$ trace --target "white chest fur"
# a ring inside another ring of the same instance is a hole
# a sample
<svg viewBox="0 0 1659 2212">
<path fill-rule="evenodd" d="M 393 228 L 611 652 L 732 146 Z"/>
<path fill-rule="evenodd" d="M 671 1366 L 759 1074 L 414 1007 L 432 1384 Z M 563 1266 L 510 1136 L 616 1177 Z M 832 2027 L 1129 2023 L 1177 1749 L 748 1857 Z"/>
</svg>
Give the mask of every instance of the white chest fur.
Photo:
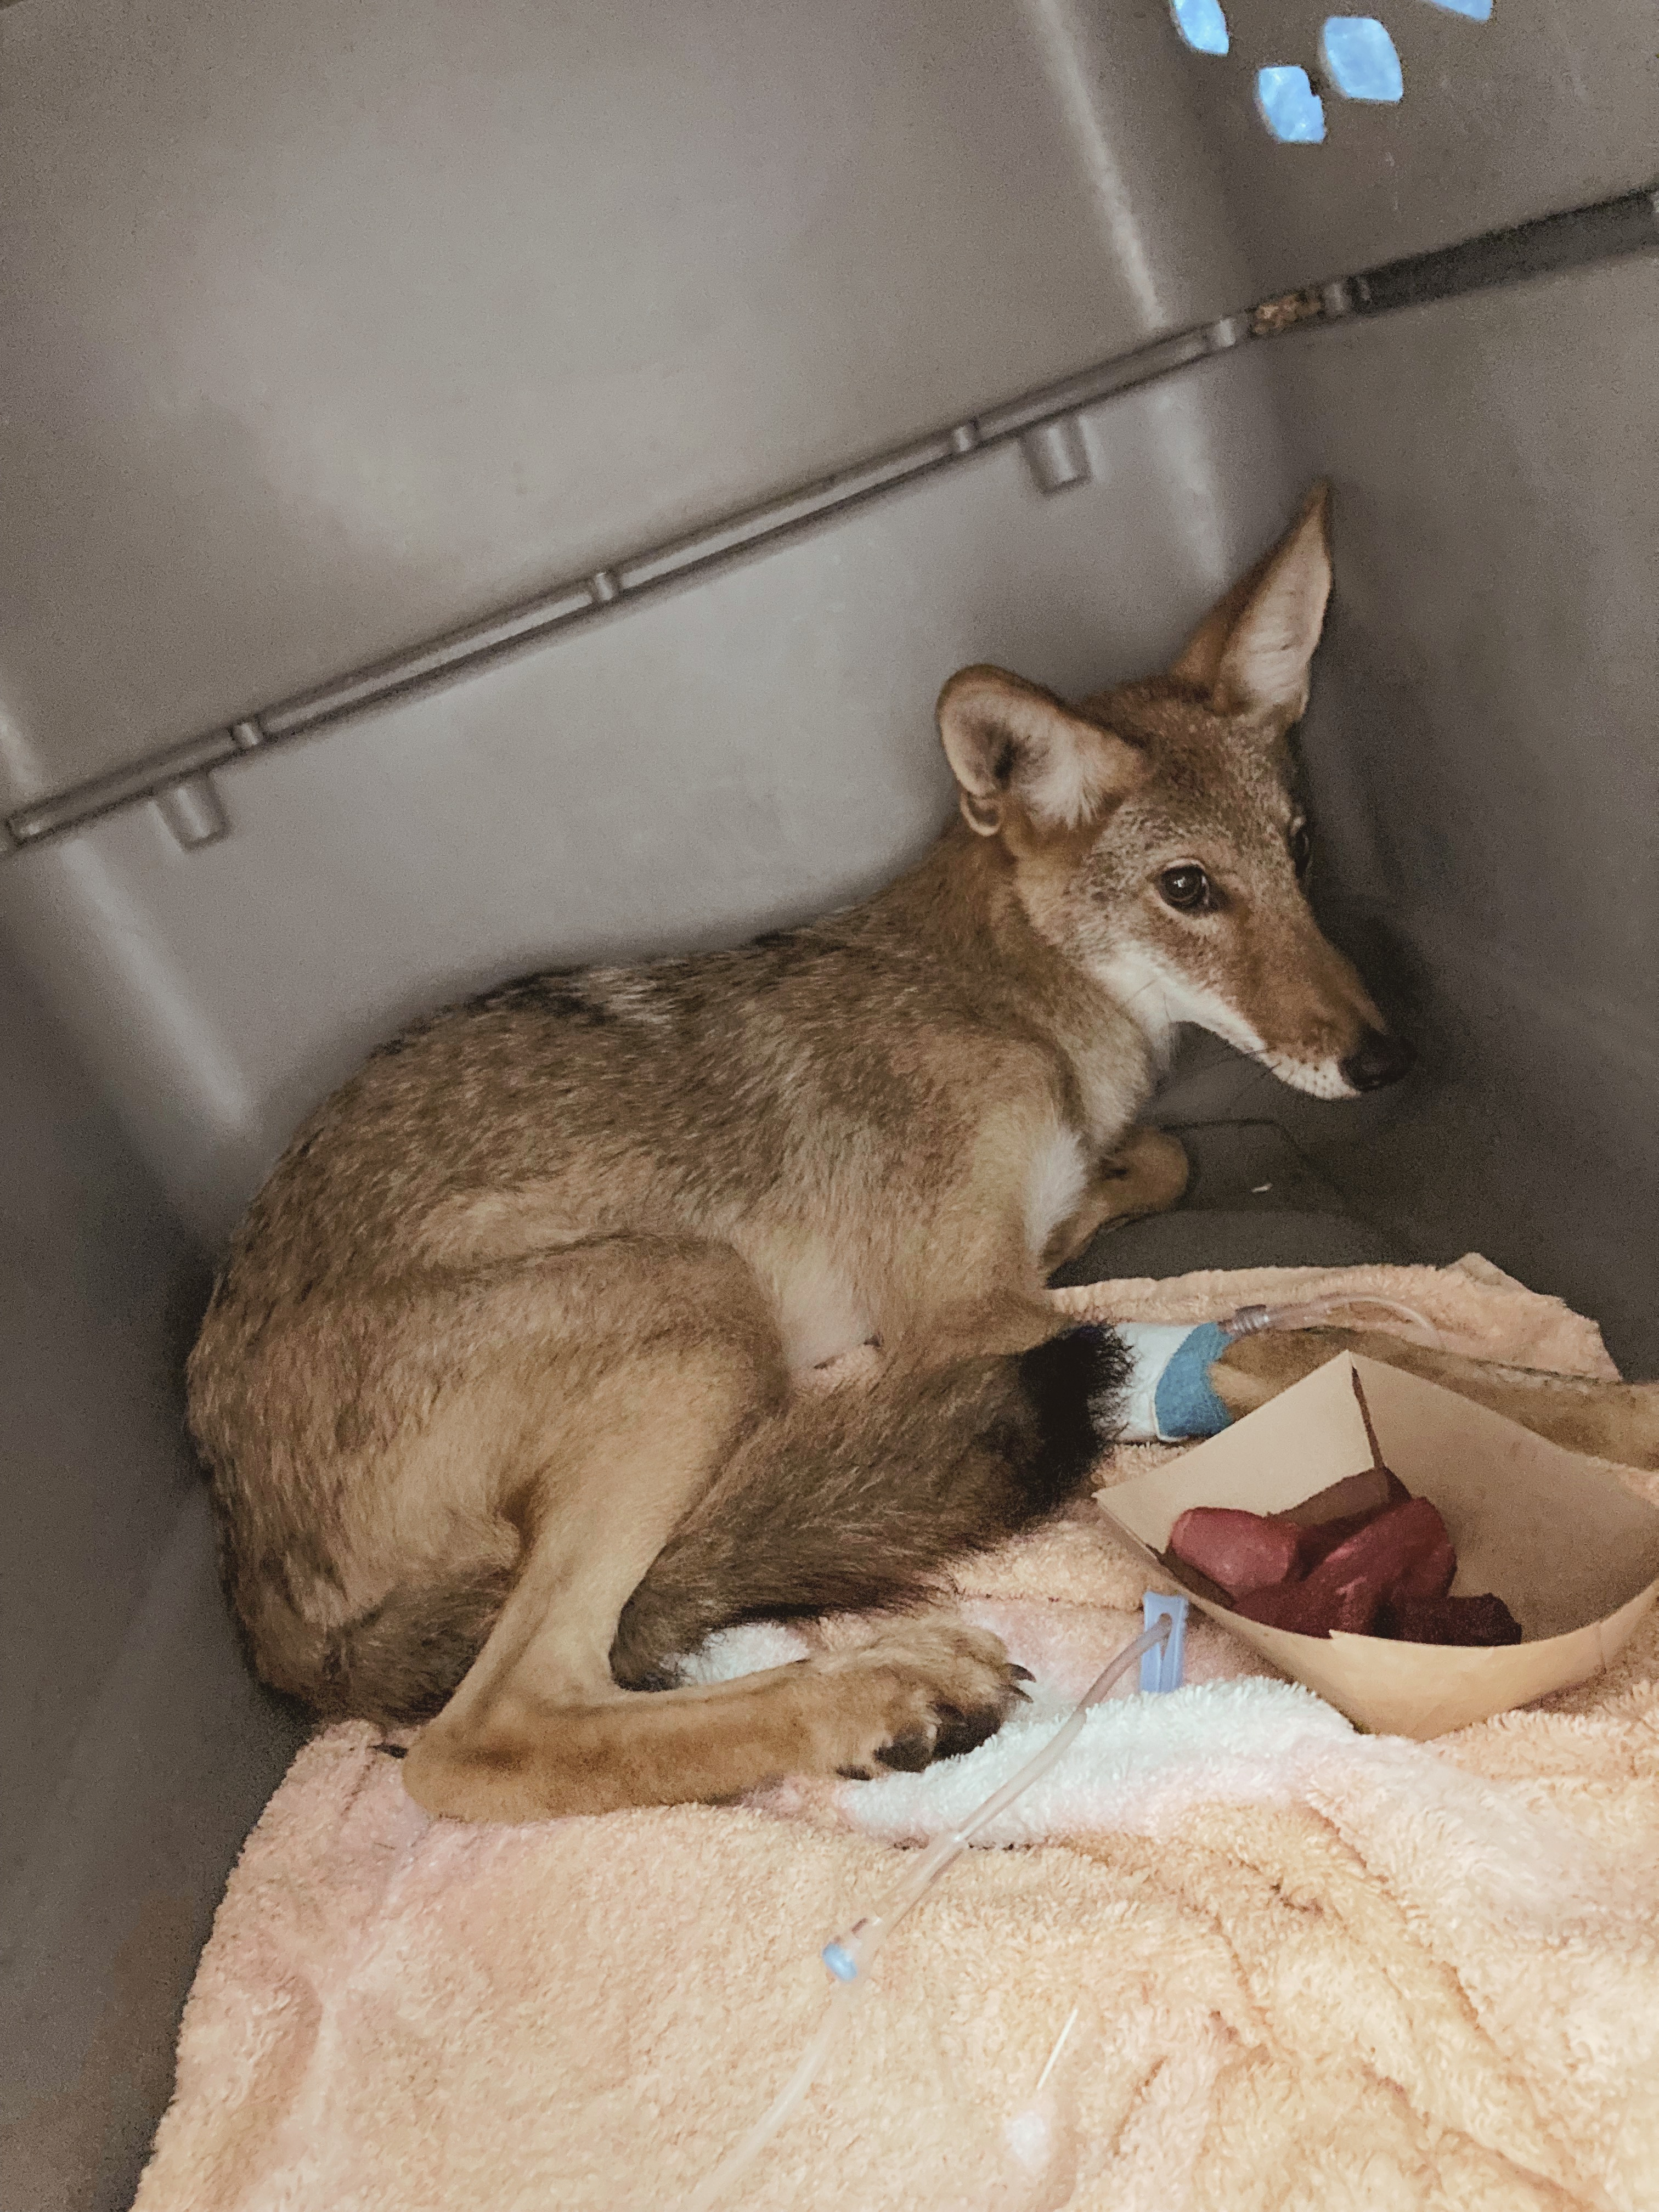
<svg viewBox="0 0 1659 2212">
<path fill-rule="evenodd" d="M 871 1338 L 874 1325 L 854 1287 L 851 1277 L 823 1243 L 808 1235 L 773 1237 L 749 1255 L 772 1296 L 790 1370 L 798 1374 L 855 1348 Z"/>
<path fill-rule="evenodd" d="M 1088 1182 L 1088 1161 L 1081 1138 L 1069 1127 L 1058 1127 L 1042 1139 L 1032 1154 L 1025 1191 L 1024 1224 L 1027 1248 L 1034 1256 L 1041 1255 L 1054 1230 L 1079 1207 Z"/>
</svg>

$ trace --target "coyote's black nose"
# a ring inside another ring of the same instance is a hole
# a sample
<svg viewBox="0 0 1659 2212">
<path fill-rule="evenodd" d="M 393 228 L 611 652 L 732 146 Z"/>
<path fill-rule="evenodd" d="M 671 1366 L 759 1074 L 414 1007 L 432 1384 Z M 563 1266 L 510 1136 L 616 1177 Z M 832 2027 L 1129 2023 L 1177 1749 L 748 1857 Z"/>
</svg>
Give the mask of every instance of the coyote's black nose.
<svg viewBox="0 0 1659 2212">
<path fill-rule="evenodd" d="M 1382 1031 L 1370 1031 L 1360 1046 L 1340 1064 L 1341 1075 L 1354 1091 L 1367 1091 L 1389 1085 L 1403 1078 L 1413 1065 L 1416 1052 L 1407 1041 Z"/>
</svg>

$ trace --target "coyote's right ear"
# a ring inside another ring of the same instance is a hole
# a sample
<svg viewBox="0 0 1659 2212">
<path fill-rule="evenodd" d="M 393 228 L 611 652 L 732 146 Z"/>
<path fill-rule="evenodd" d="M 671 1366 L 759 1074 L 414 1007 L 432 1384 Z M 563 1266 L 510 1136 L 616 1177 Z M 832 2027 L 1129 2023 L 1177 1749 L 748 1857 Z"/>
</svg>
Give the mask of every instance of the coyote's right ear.
<svg viewBox="0 0 1659 2212">
<path fill-rule="evenodd" d="M 1310 664 L 1320 637 L 1332 580 L 1327 533 L 1328 483 L 1316 484 L 1296 521 L 1280 541 L 1212 611 L 1194 632 L 1169 672 L 1204 691 L 1219 713 L 1248 715 L 1281 732 L 1299 719 L 1308 701 Z"/>
<path fill-rule="evenodd" d="M 1003 827 L 1010 806 L 1016 807 L 1041 831 L 1078 827 L 1132 786 L 1145 765 L 1137 749 L 1071 708 L 1048 692 L 999 668 L 981 665 L 961 670 L 945 686 L 937 709 L 941 741 L 959 787 L 960 810 L 971 829 L 989 837 Z"/>
</svg>

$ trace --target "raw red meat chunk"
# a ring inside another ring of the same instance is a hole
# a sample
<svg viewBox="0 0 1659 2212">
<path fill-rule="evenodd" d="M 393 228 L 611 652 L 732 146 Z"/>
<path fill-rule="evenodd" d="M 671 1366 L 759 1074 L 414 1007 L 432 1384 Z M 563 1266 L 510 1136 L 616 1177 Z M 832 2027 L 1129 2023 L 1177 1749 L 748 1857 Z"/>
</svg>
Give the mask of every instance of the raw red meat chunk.
<svg viewBox="0 0 1659 2212">
<path fill-rule="evenodd" d="M 1293 1525 L 1240 1510 L 1192 1508 L 1181 1514 L 1169 1539 L 1170 1549 L 1231 1595 L 1279 1583 L 1301 1572 L 1299 1533 Z"/>
<path fill-rule="evenodd" d="M 1399 1640 L 1429 1644 L 1493 1647 L 1522 1642 L 1522 1629 L 1502 1599 L 1492 1594 L 1466 1596 L 1409 1597 L 1396 1590 L 1383 1607 L 1383 1632 Z"/>
<path fill-rule="evenodd" d="M 1380 1462 L 1371 1470 L 1336 1485 L 1285 1514 L 1265 1516 L 1235 1509 L 1191 1508 L 1178 1518 L 1170 1535 L 1169 1554 L 1218 1589 L 1237 1613 L 1267 1625 L 1322 1638 L 1336 1631 L 1441 1644 L 1492 1645 L 1521 1641 L 1522 1630 L 1501 1600 L 1492 1596 L 1452 1598 L 1449 1594 L 1458 1561 L 1441 1515 L 1429 1500 L 1413 1497 Z"/>
<path fill-rule="evenodd" d="M 1384 1600 L 1403 1581 L 1439 1583 L 1423 1594 L 1436 1595 L 1448 1588 L 1456 1563 L 1441 1516 L 1430 1500 L 1416 1498 L 1383 1510 L 1334 1547 L 1303 1580 L 1243 1593 L 1235 1601 L 1245 1615 L 1313 1636 L 1327 1636 L 1335 1628 L 1355 1633 L 1369 1633 Z"/>
<path fill-rule="evenodd" d="M 1241 1594 L 1234 1602 L 1237 1612 L 1264 1624 L 1314 1637 L 1327 1637 L 1334 1630 L 1362 1634 L 1370 1632 L 1381 1601 L 1375 1589 L 1358 1575 L 1340 1583 L 1322 1588 L 1305 1581 L 1270 1586 Z"/>
</svg>

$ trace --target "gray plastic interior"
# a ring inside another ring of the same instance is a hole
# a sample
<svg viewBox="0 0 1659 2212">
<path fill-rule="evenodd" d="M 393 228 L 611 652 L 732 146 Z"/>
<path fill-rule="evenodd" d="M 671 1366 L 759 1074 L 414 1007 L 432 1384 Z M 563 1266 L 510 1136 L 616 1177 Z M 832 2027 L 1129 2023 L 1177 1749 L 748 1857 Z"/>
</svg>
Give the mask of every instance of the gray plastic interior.
<svg viewBox="0 0 1659 2212">
<path fill-rule="evenodd" d="M 204 1510 L 179 1425 L 179 1368 L 216 1249 L 297 1117 L 404 1016 L 528 965 L 721 943 L 858 895 L 922 848 L 950 806 L 929 712 L 952 667 L 988 658 L 1071 691 L 1154 665 L 1324 474 L 1335 484 L 1336 597 L 1302 745 L 1319 838 L 1318 899 L 1424 1054 L 1409 1085 L 1357 1106 L 1299 1099 L 1208 1039 L 1185 1047 L 1158 1115 L 1187 1128 L 1200 1173 L 1182 1212 L 1102 1240 L 1084 1273 L 1483 1252 L 1597 1316 L 1628 1372 L 1659 1371 L 1651 1110 L 1659 1066 L 1659 444 L 1655 424 L 1659 79 L 1650 12 L 1623 0 L 1500 0 L 1487 22 L 1428 0 L 1388 0 L 1407 91 L 1398 106 L 1327 102 L 1322 145 L 1274 143 L 1251 98 L 1257 65 L 1316 61 L 1323 7 L 1236 0 L 1225 59 L 1188 51 L 1162 0 L 681 0 L 681 5 L 441 0 L 18 0 L 0 9 L 0 1326 L 5 1480 L 0 2209 L 123 2206 L 169 2087 L 176 2014 L 228 1863 L 297 1741 L 298 1722 L 250 1684 L 218 1601 Z"/>
</svg>

